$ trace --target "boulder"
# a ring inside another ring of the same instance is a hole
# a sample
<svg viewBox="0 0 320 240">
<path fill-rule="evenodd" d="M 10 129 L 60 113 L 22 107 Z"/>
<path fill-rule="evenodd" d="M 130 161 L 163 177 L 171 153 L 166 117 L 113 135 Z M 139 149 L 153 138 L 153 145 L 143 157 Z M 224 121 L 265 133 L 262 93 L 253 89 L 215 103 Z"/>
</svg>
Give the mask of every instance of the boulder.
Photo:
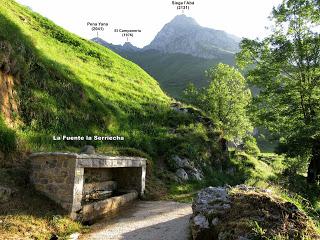
<svg viewBox="0 0 320 240">
<path fill-rule="evenodd" d="M 184 169 L 181 168 L 177 170 L 176 173 L 177 177 L 182 181 L 184 182 L 189 180 L 189 177 L 187 173 Z"/>
<path fill-rule="evenodd" d="M 171 158 L 172 160 L 174 169 L 177 170 L 176 175 L 178 175 L 178 169 L 179 171 L 179 177 L 180 179 L 184 179 L 187 177 L 182 177 L 182 175 L 187 176 L 192 180 L 200 181 L 203 179 L 203 175 L 201 171 L 194 167 L 193 163 L 187 158 L 182 158 L 176 155 Z"/>
<path fill-rule="evenodd" d="M 193 239 L 210 239 L 210 238 L 213 234 L 207 217 L 201 214 L 197 214 L 199 215 L 194 216 L 192 220 L 191 226 Z"/>
<path fill-rule="evenodd" d="M 282 236 L 286 239 L 304 239 L 303 237 L 310 239 L 320 239 L 320 237 L 317 233 L 316 229 L 310 219 L 292 203 L 284 201 L 269 190 L 243 185 L 232 187 L 228 186 L 222 187 L 209 187 L 200 191 L 194 200 L 192 205 L 193 213 L 191 220 L 191 224 L 192 236 L 194 240 L 228 240 L 271 239 L 275 236 Z"/>
</svg>

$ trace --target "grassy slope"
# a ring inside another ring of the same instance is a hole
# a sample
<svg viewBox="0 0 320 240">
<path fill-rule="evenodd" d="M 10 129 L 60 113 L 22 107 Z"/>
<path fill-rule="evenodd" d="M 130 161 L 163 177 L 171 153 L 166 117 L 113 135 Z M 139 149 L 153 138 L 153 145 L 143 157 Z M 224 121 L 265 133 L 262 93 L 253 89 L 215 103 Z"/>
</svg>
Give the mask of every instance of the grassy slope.
<svg viewBox="0 0 320 240">
<path fill-rule="evenodd" d="M 16 121 L 21 123 L 17 129 L 21 136 L 34 147 L 43 148 L 60 147 L 66 143 L 52 143 L 51 135 L 67 134 L 72 135 L 91 135 L 96 134 L 105 135 L 112 134 L 124 136 L 128 139 L 123 145 L 146 149 L 152 135 L 162 135 L 164 117 L 168 111 L 169 98 L 162 91 L 156 81 L 136 65 L 124 59 L 106 48 L 80 38 L 64 30 L 48 20 L 9 0 L 0 0 L 0 40 L 3 46 L 0 51 L 1 68 L 14 75 L 18 83 L 16 89 L 18 93 L 20 105 L 20 112 L 16 114 Z"/>
<path fill-rule="evenodd" d="M 216 59 L 205 59 L 184 54 L 167 54 L 152 50 L 147 51 L 140 52 L 124 51 L 118 51 L 119 54 L 124 57 L 131 60 L 136 63 L 158 80 L 162 88 L 172 96 L 175 97 L 179 97 L 186 88 L 189 83 L 192 83 L 199 88 L 203 87 L 208 85 L 208 81 L 205 75 L 205 71 L 211 67 L 216 65 L 221 62 L 231 65 L 234 65 L 234 54 L 226 54 Z"/>
</svg>

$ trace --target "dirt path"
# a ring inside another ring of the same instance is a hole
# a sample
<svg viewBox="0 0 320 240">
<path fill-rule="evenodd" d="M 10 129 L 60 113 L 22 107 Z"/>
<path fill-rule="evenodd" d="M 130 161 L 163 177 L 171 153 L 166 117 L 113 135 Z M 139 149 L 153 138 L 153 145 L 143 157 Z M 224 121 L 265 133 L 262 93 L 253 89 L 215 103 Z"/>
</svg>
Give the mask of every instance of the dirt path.
<svg viewBox="0 0 320 240">
<path fill-rule="evenodd" d="M 186 240 L 190 239 L 190 235 L 189 220 L 192 212 L 190 204 L 186 204 L 174 202 L 162 201 L 140 201 L 129 207 L 116 217 L 110 220 L 102 220 L 91 226 L 92 230 L 90 234 L 84 235 L 79 239 L 83 240 L 152 240 Z"/>
</svg>

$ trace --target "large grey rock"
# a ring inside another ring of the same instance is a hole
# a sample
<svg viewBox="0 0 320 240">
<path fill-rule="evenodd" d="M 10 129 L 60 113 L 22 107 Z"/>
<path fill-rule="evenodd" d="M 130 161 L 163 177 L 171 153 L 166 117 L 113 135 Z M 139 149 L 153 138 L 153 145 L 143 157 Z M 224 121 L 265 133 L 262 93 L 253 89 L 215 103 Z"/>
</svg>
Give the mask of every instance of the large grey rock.
<svg viewBox="0 0 320 240">
<path fill-rule="evenodd" d="M 197 214 L 199 215 L 194 216 L 191 223 L 191 227 L 192 231 L 193 239 L 201 240 L 204 239 L 210 239 L 210 238 L 213 234 L 211 231 L 208 219 L 207 218 L 207 217 L 201 214 Z"/>
<path fill-rule="evenodd" d="M 280 233 L 290 239 L 303 239 L 306 233 L 310 239 L 320 239 L 320 237 L 315 228 L 311 231 L 310 226 L 312 225 L 305 214 L 299 210 L 297 206 L 278 197 L 270 191 L 254 187 L 243 185 L 239 185 L 234 187 L 227 186 L 223 187 L 209 187 L 200 191 L 194 200 L 192 205 L 193 213 L 191 221 L 192 236 L 194 240 L 238 240 L 261 239 L 261 235 L 255 231 L 252 222 L 254 221 L 265 230 L 264 237 L 270 239 Z M 291 226 L 283 230 L 283 226 L 289 222 Z"/>
<path fill-rule="evenodd" d="M 15 190 L 8 187 L 6 187 L 0 186 L 0 203 L 4 203 L 9 201 L 14 193 L 15 191 Z"/>
<path fill-rule="evenodd" d="M 194 201 L 192 206 L 194 213 L 200 213 L 204 215 L 207 215 L 207 213 L 211 214 L 216 214 L 223 213 L 225 210 L 230 208 L 230 199 L 228 193 L 228 188 L 222 187 L 208 187 L 199 192 L 197 196 Z"/>
<path fill-rule="evenodd" d="M 193 239 L 198 240 L 212 239 L 216 239 L 216 233 L 215 226 L 217 226 L 220 221 L 220 217 L 224 215 L 227 210 L 230 209 L 230 200 L 227 187 L 208 187 L 199 192 L 193 203 L 192 207 L 193 211 L 193 216 L 191 220 L 191 226 Z"/>
<path fill-rule="evenodd" d="M 171 158 L 173 162 L 173 164 L 176 170 L 177 169 L 182 168 L 186 170 L 194 171 L 195 172 L 200 171 L 193 165 L 192 161 L 187 158 L 183 158 L 176 155 Z"/>
<path fill-rule="evenodd" d="M 188 181 L 189 179 L 189 177 L 187 173 L 184 169 L 181 168 L 177 170 L 176 173 L 177 177 L 182 181 L 185 182 L 183 181 Z"/>
<path fill-rule="evenodd" d="M 182 158 L 176 155 L 171 158 L 172 159 L 174 168 L 178 171 L 176 172 L 177 176 L 179 174 L 179 178 L 183 180 L 183 179 L 187 178 L 181 175 L 188 176 L 188 179 L 199 181 L 203 180 L 203 176 L 202 172 L 195 167 L 194 166 L 192 162 L 187 158 Z M 179 173 L 178 172 L 179 169 Z"/>
</svg>

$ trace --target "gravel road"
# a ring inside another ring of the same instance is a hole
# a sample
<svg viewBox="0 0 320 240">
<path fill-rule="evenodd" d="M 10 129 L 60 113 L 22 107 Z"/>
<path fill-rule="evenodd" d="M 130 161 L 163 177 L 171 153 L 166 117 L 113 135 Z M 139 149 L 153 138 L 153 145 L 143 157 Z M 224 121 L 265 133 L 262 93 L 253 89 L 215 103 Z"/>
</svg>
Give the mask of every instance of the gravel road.
<svg viewBox="0 0 320 240">
<path fill-rule="evenodd" d="M 91 226 L 91 232 L 80 237 L 81 240 L 186 240 L 190 239 L 190 233 L 189 220 L 192 213 L 191 204 L 187 204 L 167 201 L 139 201 L 123 210 L 119 215 L 109 220 L 103 219 Z"/>
</svg>

